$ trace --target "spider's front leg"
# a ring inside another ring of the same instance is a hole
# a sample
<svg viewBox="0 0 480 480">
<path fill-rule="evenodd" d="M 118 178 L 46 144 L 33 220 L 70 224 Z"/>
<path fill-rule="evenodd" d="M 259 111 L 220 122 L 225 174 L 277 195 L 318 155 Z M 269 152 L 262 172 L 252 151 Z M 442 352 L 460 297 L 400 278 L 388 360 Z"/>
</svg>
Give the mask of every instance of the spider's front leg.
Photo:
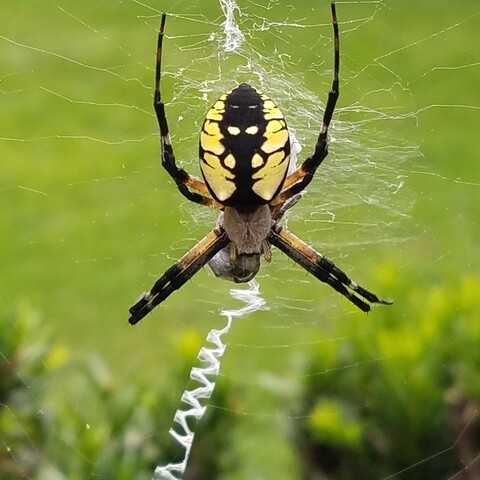
<svg viewBox="0 0 480 480">
<path fill-rule="evenodd" d="M 332 23 L 334 31 L 334 66 L 332 86 L 329 92 L 321 127 L 319 135 L 316 144 L 314 154 L 306 159 L 300 167 L 288 176 L 285 180 L 281 191 L 271 204 L 276 206 L 282 204 L 305 189 L 311 181 L 317 169 L 328 154 L 328 132 L 331 121 L 339 95 L 339 66 L 340 62 L 339 39 L 339 33 L 335 7 L 333 1 L 331 5 L 332 19 Z"/>
<path fill-rule="evenodd" d="M 176 263 L 165 272 L 155 283 L 150 291 L 143 293 L 133 306 L 129 310 L 130 314 L 129 323 L 135 325 L 158 305 L 166 299 L 169 295 L 182 286 L 206 264 L 215 254 L 228 245 L 230 241 L 225 231 L 220 228 L 215 228 L 196 245 L 190 250 Z"/>
<path fill-rule="evenodd" d="M 158 36 L 155 75 L 154 107 L 160 130 L 162 159 L 162 165 L 174 180 L 179 190 L 188 200 L 213 208 L 219 209 L 223 207 L 212 198 L 205 196 L 209 194 L 207 187 L 203 181 L 189 174 L 182 168 L 177 165 L 174 154 L 165 111 L 165 105 L 161 97 L 161 91 L 160 87 L 161 77 L 161 70 L 162 48 L 166 18 L 166 14 L 162 13 L 161 22 Z M 190 188 L 197 191 L 192 192 Z"/>
<path fill-rule="evenodd" d="M 272 228 L 268 237 L 268 241 L 279 249 L 319 280 L 329 285 L 345 297 L 363 311 L 366 312 L 370 311 L 371 307 L 367 302 L 388 305 L 394 303 L 390 300 L 380 299 L 377 295 L 367 290 L 353 281 L 340 269 L 331 261 L 316 251 L 282 226 L 275 224 Z"/>
</svg>

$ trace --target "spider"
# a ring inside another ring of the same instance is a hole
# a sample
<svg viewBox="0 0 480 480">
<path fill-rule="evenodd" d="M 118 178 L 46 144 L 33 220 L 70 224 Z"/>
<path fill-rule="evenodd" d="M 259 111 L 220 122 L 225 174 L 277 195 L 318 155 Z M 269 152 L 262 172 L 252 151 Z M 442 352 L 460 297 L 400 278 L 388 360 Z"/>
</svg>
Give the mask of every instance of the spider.
<svg viewBox="0 0 480 480">
<path fill-rule="evenodd" d="M 267 262 L 271 260 L 271 244 L 279 249 L 319 280 L 328 284 L 364 312 L 370 311 L 370 304 L 391 304 L 392 300 L 384 300 L 354 282 L 332 262 L 279 224 L 279 220 L 300 198 L 300 194 L 311 181 L 317 169 L 328 154 L 328 130 L 339 94 L 339 32 L 334 1 L 331 10 L 334 38 L 334 64 L 333 79 L 314 153 L 295 171 L 288 173 L 290 150 L 290 141 L 285 118 L 274 102 L 267 96 L 247 83 L 242 83 L 220 97 L 207 113 L 200 133 L 199 150 L 200 165 L 203 181 L 190 175 L 176 163 L 160 89 L 162 50 L 166 13 L 162 15 L 158 37 L 155 76 L 154 105 L 160 131 L 162 165 L 174 180 L 180 192 L 190 201 L 219 210 L 218 225 L 157 280 L 150 291 L 142 294 L 130 310 L 129 324 L 137 323 L 208 263 L 216 276 L 237 282 L 248 282 L 258 273 L 262 255 Z"/>
</svg>

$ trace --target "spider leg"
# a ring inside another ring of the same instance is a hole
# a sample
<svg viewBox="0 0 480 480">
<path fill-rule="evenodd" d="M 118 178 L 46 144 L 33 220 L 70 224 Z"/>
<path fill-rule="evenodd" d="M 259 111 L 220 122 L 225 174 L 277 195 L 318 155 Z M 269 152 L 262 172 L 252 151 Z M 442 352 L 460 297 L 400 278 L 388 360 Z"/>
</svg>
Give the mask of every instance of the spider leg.
<svg viewBox="0 0 480 480">
<path fill-rule="evenodd" d="M 284 203 L 272 207 L 271 212 L 272 220 L 278 222 L 285 214 L 291 208 L 299 202 L 303 195 L 299 193 L 285 201 Z"/>
<path fill-rule="evenodd" d="M 162 48 L 166 16 L 163 12 L 161 19 L 160 27 L 158 35 L 156 60 L 154 102 L 154 107 L 160 129 L 162 158 L 162 165 L 167 171 L 176 183 L 179 190 L 188 200 L 213 208 L 223 208 L 223 206 L 213 199 L 202 194 L 208 194 L 208 189 L 204 182 L 197 178 L 188 174 L 184 169 L 177 166 L 174 154 L 166 116 L 164 102 L 162 101 L 160 88 L 161 76 L 161 70 Z M 192 192 L 189 188 L 196 190 L 198 192 Z"/>
<path fill-rule="evenodd" d="M 287 177 L 283 185 L 283 189 L 271 203 L 273 205 L 282 204 L 288 199 L 304 190 L 311 181 L 317 169 L 324 159 L 328 154 L 328 131 L 339 95 L 339 65 L 340 61 L 339 42 L 339 33 L 335 5 L 332 1 L 331 7 L 332 17 L 332 21 L 334 32 L 334 66 L 332 87 L 329 93 L 323 117 L 321 129 L 316 144 L 314 154 L 306 159 L 301 166 Z"/>
<path fill-rule="evenodd" d="M 173 292 L 181 287 L 207 263 L 218 251 L 227 246 L 230 241 L 225 231 L 219 228 L 215 228 L 190 250 L 176 263 L 165 272 L 155 283 L 150 291 L 142 294 L 136 302 L 129 310 L 130 314 L 129 323 L 135 325 Z"/>
<path fill-rule="evenodd" d="M 313 249 L 293 234 L 280 225 L 275 224 L 272 228 L 267 239 L 270 243 L 278 248 L 302 267 L 321 281 L 329 285 L 345 297 L 363 311 L 368 312 L 372 307 L 366 302 L 382 304 L 392 304 L 392 300 L 385 300 L 381 299 L 376 295 L 362 287 L 353 281 L 331 261 Z"/>
</svg>

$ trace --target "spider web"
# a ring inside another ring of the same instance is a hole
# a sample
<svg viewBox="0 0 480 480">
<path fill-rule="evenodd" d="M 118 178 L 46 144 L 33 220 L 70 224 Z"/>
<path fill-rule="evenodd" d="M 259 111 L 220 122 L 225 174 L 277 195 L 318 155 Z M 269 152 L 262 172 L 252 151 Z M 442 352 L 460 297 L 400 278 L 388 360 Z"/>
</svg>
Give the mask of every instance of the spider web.
<svg viewBox="0 0 480 480">
<path fill-rule="evenodd" d="M 176 156 L 186 169 L 197 175 L 198 135 L 205 111 L 220 95 L 242 81 L 251 81 L 279 104 L 300 147 L 299 162 L 312 152 L 332 77 L 333 55 L 329 2 L 304 2 L 296 7 L 277 1 L 210 2 L 120 2 L 105 9 L 57 1 L 38 7 L 4 1 L 0 33 L 2 115 L 0 141 L 3 170 L 0 192 L 4 221 L 0 231 L 3 274 L 0 283 L 0 300 L 7 327 L 16 332 L 25 348 L 20 362 L 38 357 L 43 373 L 18 370 L 13 377 L 24 394 L 0 399 L 1 422 L 17 426 L 17 438 L 0 438 L 0 472 L 21 472 L 24 478 L 74 478 L 53 461 L 38 475 L 25 470 L 20 445 L 31 447 L 40 463 L 43 456 L 25 413 L 28 403 L 54 443 L 63 444 L 67 457 L 82 457 L 90 467 L 90 476 L 109 478 L 102 468 L 102 459 L 77 442 L 68 428 L 59 428 L 51 402 L 83 411 L 85 434 L 99 434 L 99 413 L 79 406 L 89 399 L 78 398 L 77 380 L 68 378 L 89 352 L 99 352 L 112 373 L 94 356 L 99 383 L 120 393 L 137 374 L 163 392 L 172 386 L 163 378 L 179 377 L 172 391 L 163 431 L 154 432 L 159 442 L 166 435 L 188 374 L 178 371 L 179 346 L 191 334 L 202 343 L 210 329 L 224 326 L 219 311 L 237 309 L 238 303 L 228 295 L 232 286 L 215 278 L 205 269 L 134 330 L 126 325 L 126 311 L 135 297 L 200 238 L 215 223 L 215 213 L 184 201 L 158 164 L 158 131 L 151 104 L 155 38 L 161 10 L 167 11 L 163 88 Z M 456 114 L 466 130 L 478 119 L 479 101 L 459 95 L 458 102 L 446 103 L 440 86 L 455 72 L 465 81 L 477 75 L 480 61 L 476 52 L 442 56 L 442 43 L 459 41 L 465 28 L 480 17 L 473 1 L 441 23 L 428 24 L 428 10 L 423 10 L 425 29 L 413 32 L 399 21 L 394 39 L 390 31 L 393 18 L 406 21 L 404 9 L 385 1 L 338 3 L 341 41 L 341 95 L 331 128 L 330 152 L 304 197 L 287 215 L 288 228 L 340 265 L 355 280 L 385 297 L 381 270 L 391 256 L 406 258 L 421 242 L 428 216 L 422 217 L 420 196 L 434 184 L 433 204 L 442 196 L 464 205 L 478 202 L 480 179 L 461 164 L 456 170 L 422 157 L 424 139 L 437 133 L 426 130 L 428 114 L 442 116 L 449 125 Z M 273 463 L 260 448 L 240 444 L 245 464 L 239 478 L 290 478 L 298 478 L 296 457 L 283 439 L 287 423 L 299 424 L 305 419 L 281 408 L 280 397 L 295 405 L 308 358 L 327 346 L 373 335 L 377 310 L 339 336 L 331 325 L 339 309 L 348 317 L 358 315 L 346 302 L 275 251 L 273 263 L 263 266 L 257 280 L 268 309 L 234 319 L 217 385 L 234 385 L 239 403 L 226 405 L 213 395 L 208 410 L 238 416 L 237 436 L 253 438 L 277 453 Z M 422 464 L 438 462 L 466 438 L 473 413 L 462 430 L 429 455 L 390 472 L 385 478 L 414 478 Z M 338 370 L 317 370 L 319 377 L 361 371 L 365 364 L 355 360 Z M 469 257 L 475 241 L 464 238 L 465 258 L 478 272 L 478 260 Z M 15 370 L 8 347 L 0 343 L 0 359 Z M 440 477 L 461 479 L 474 462 Z M 431 96 L 418 99 L 417 87 L 432 82 Z M 435 55 L 408 63 L 404 58 L 424 54 L 426 45 Z M 371 356 L 365 363 L 385 364 L 391 356 Z M 54 347 L 44 353 L 38 339 L 53 341 Z M 197 339 L 187 349 L 195 366 Z M 468 213 L 451 236 L 462 235 Z M 451 258 L 460 253 L 453 247 L 445 253 Z M 99 449 L 103 454 L 113 452 L 111 445 Z M 32 331 L 16 325 L 19 317 Z M 432 218 L 439 232 L 443 225 Z M 458 146 L 461 156 L 469 154 Z"/>
</svg>

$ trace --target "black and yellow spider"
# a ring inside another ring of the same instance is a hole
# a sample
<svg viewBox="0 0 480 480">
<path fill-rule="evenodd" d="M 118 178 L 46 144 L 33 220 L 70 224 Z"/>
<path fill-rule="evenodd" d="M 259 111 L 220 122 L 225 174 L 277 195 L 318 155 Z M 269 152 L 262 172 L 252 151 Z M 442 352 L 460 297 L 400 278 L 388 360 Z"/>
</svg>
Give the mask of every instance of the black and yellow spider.
<svg viewBox="0 0 480 480">
<path fill-rule="evenodd" d="M 329 93 L 321 127 L 314 153 L 293 173 L 287 174 L 290 156 L 290 140 L 284 116 L 271 99 L 247 83 L 242 83 L 222 96 L 207 113 L 200 134 L 199 150 L 200 166 L 204 181 L 190 175 L 176 164 L 160 89 L 162 48 L 166 15 L 162 15 L 158 38 L 154 100 L 154 106 L 159 125 L 161 138 L 162 164 L 176 183 L 181 193 L 190 201 L 221 210 L 216 227 L 157 280 L 150 291 L 143 294 L 130 309 L 129 321 L 133 326 L 208 263 L 216 276 L 239 282 L 248 282 L 258 273 L 261 255 L 269 262 L 271 258 L 270 245 L 274 245 L 318 279 L 328 284 L 366 313 L 370 308 L 369 303 L 391 304 L 391 300 L 383 300 L 354 282 L 340 269 L 278 223 L 286 211 L 299 200 L 300 194 L 311 181 L 317 169 L 328 153 L 328 130 L 339 94 L 339 38 L 335 7 L 333 2 L 331 8 L 334 37 L 334 70 L 332 87 Z"/>
</svg>

